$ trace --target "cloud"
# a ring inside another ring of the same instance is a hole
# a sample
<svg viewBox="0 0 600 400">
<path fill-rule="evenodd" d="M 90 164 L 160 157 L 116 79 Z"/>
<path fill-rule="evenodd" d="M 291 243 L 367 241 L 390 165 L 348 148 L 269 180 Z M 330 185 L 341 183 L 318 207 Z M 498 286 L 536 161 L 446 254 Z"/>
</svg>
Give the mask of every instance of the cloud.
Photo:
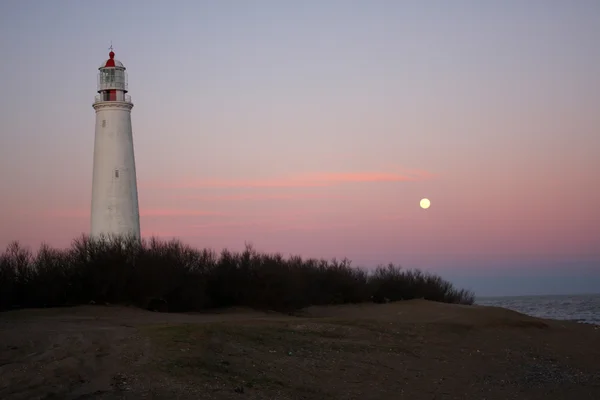
<svg viewBox="0 0 600 400">
<path fill-rule="evenodd" d="M 204 188 L 264 188 L 309 187 L 325 187 L 348 183 L 391 182 L 408 182 L 419 181 L 433 178 L 435 175 L 429 172 L 420 170 L 412 170 L 400 173 L 396 172 L 369 172 L 347 173 L 317 173 L 278 178 L 264 179 L 236 180 L 213 179 L 199 180 L 189 180 L 160 185 L 163 189 L 164 187 L 181 189 Z"/>
<path fill-rule="evenodd" d="M 209 216 L 250 219 L 250 221 L 245 221 L 242 223 L 262 223 L 289 221 L 289 222 L 298 220 L 303 221 L 310 216 L 316 217 L 320 215 L 344 215 L 349 212 L 325 210 L 310 210 L 312 211 L 301 210 L 257 212 L 250 212 L 241 210 L 237 212 L 226 212 L 197 209 L 169 208 L 140 208 L 140 217 L 169 217 L 192 216 Z M 90 210 L 78 209 L 55 209 L 32 214 L 32 215 L 53 218 L 90 218 Z"/>
<path fill-rule="evenodd" d="M 281 193 L 277 194 L 271 193 L 272 194 L 262 193 L 245 193 L 243 194 L 217 195 L 189 195 L 175 196 L 173 197 L 179 200 L 188 200 L 211 201 L 241 201 L 264 200 L 297 200 L 320 199 L 345 199 L 347 196 L 325 193 L 303 193 L 285 194 Z"/>
<path fill-rule="evenodd" d="M 141 208 L 140 211 L 140 216 L 161 217 L 166 217 L 189 216 L 223 216 L 227 214 L 220 212 L 199 210 L 173 209 L 145 209 Z"/>
<path fill-rule="evenodd" d="M 140 208 L 140 217 L 166 217 L 189 216 L 225 216 L 226 214 L 221 212 L 189 209 L 167 208 L 161 209 L 152 209 Z M 57 218 L 90 218 L 90 210 L 74 209 L 72 210 L 51 210 L 43 213 L 44 217 Z"/>
</svg>

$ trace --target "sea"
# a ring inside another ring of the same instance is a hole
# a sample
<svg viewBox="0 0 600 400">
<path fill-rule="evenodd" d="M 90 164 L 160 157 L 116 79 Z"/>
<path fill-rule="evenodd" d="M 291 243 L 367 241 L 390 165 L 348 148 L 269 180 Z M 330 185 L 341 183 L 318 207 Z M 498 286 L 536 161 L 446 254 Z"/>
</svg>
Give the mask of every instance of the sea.
<svg viewBox="0 0 600 400">
<path fill-rule="evenodd" d="M 502 307 L 532 316 L 546 319 L 567 320 L 590 324 L 600 325 L 600 294 L 593 294 L 589 295 L 556 295 L 534 296 L 487 297 L 476 298 L 476 304 Z"/>
</svg>

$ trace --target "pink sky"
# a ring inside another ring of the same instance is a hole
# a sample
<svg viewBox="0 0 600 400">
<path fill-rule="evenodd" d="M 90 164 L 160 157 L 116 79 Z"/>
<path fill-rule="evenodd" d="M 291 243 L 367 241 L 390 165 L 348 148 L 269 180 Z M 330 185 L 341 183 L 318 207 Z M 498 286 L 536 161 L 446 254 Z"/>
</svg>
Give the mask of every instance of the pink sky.
<svg viewBox="0 0 600 400">
<path fill-rule="evenodd" d="M 560 176 L 556 173 L 539 173 L 526 170 L 507 179 L 500 173 L 478 171 L 468 180 L 447 175 L 421 171 L 409 173 L 377 172 L 330 173 L 283 176 L 250 180 L 196 180 L 191 178 L 168 182 L 140 182 L 140 197 L 143 236 L 178 237 L 188 243 L 200 246 L 241 249 L 246 241 L 254 242 L 258 249 L 311 256 L 340 257 L 346 256 L 359 261 L 402 262 L 404 253 L 411 260 L 434 260 L 438 262 L 449 256 L 470 258 L 534 256 L 538 257 L 596 255 L 600 221 L 593 209 L 600 199 L 597 189 L 577 196 L 582 180 L 591 183 L 593 176 Z M 66 246 L 74 236 L 87 231 L 89 224 L 88 192 L 81 190 L 80 196 L 66 203 L 58 196 L 46 204 L 33 207 L 19 202 L 2 219 L 14 229 L 2 231 L 2 243 L 17 239 L 35 246 L 42 240 L 58 246 Z M 421 197 L 430 197 L 433 206 L 427 210 L 420 209 L 418 204 Z M 72 193 L 80 187 L 74 185 Z M 489 186 L 489 180 L 497 183 Z"/>
</svg>

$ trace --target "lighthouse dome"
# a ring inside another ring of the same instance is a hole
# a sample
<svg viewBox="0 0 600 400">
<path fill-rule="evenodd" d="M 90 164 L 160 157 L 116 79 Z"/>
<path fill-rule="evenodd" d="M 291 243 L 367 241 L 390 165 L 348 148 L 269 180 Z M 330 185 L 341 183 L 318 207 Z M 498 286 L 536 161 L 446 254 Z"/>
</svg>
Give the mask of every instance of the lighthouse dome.
<svg viewBox="0 0 600 400">
<path fill-rule="evenodd" d="M 114 59 L 115 54 L 112 50 L 109 54 L 109 59 L 102 63 L 99 68 L 114 67 L 118 67 L 125 68 L 123 64 L 118 60 Z"/>
</svg>

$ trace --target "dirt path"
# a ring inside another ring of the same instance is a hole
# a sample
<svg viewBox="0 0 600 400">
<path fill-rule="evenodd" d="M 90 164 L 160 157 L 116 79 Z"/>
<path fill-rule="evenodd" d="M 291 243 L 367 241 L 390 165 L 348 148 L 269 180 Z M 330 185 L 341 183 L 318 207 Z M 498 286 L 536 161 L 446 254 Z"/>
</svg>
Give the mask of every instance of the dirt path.
<svg viewBox="0 0 600 400">
<path fill-rule="evenodd" d="M 240 310 L 211 314 L 163 314 L 128 308 L 95 306 L 44 310 L 26 310 L 0 313 L 0 399 L 25 399 L 320 399 L 596 399 L 600 398 L 600 327 L 535 319 L 507 310 L 483 307 L 469 307 L 414 301 L 387 305 L 363 305 L 307 308 L 295 316 Z"/>
</svg>

